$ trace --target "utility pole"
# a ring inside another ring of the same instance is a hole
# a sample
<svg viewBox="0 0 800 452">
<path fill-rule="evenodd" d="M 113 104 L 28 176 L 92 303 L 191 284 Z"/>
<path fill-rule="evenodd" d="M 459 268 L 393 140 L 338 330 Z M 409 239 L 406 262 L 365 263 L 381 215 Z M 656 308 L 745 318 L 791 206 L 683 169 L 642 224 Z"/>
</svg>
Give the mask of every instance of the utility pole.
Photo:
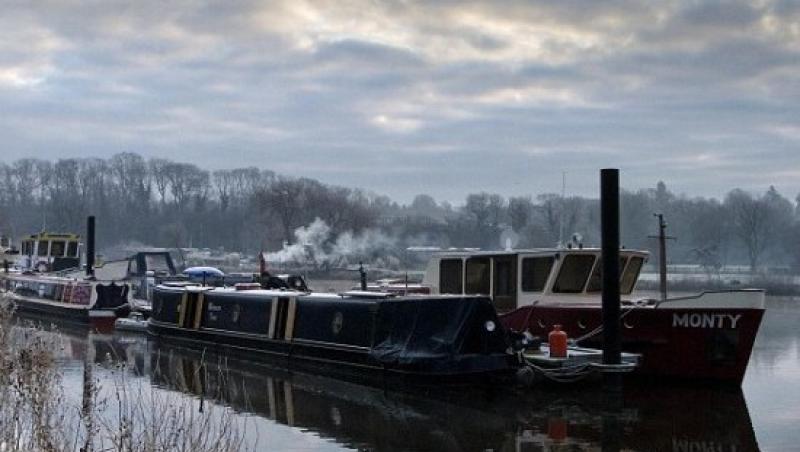
<svg viewBox="0 0 800 452">
<path fill-rule="evenodd" d="M 648 236 L 648 238 L 659 238 L 659 261 L 660 283 L 659 285 L 661 294 L 661 301 L 665 301 L 668 295 L 667 290 L 667 269 L 666 246 L 666 240 L 675 240 L 675 237 L 666 235 L 666 230 L 667 224 L 664 220 L 664 215 L 661 213 L 654 213 L 653 215 L 658 218 L 659 228 L 659 232 L 658 236 Z"/>
<path fill-rule="evenodd" d="M 564 237 L 564 219 L 565 201 L 566 179 L 566 172 L 562 172 L 562 188 L 560 200 L 559 226 L 558 248 L 563 248 L 564 246 L 563 235 Z"/>
</svg>

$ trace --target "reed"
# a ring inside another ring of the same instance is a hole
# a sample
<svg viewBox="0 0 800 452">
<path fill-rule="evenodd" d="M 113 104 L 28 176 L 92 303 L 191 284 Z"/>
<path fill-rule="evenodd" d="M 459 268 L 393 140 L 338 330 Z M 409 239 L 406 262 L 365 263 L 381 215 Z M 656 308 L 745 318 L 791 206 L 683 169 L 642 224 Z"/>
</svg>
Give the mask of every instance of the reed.
<svg viewBox="0 0 800 452">
<path fill-rule="evenodd" d="M 124 451 L 128 452 L 161 451 L 209 452 L 254 449 L 255 444 L 248 444 L 247 420 L 233 416 L 229 408 L 215 404 L 205 403 L 204 399 L 152 386 L 147 379 L 134 376 L 125 365 L 111 360 L 95 360 L 92 353 L 86 353 L 83 369 L 83 382 L 81 394 L 70 393 L 65 383 L 63 370 L 59 365 L 59 350 L 64 349 L 61 336 L 39 326 L 21 326 L 15 318 L 13 304 L 0 296 L 0 452 L 23 451 Z M 185 381 L 193 376 L 170 376 Z"/>
</svg>

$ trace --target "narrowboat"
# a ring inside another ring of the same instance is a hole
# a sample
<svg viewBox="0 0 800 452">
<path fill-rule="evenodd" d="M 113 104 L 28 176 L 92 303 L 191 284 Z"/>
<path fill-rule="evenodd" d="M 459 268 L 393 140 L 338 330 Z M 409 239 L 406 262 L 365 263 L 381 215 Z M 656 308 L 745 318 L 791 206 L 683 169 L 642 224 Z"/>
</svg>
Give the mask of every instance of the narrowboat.
<svg viewBox="0 0 800 452">
<path fill-rule="evenodd" d="M 498 312 L 500 322 L 509 329 L 545 338 L 556 324 L 581 345 L 596 347 L 602 342 L 601 263 L 599 248 L 570 247 L 563 248 L 499 251 L 453 250 L 433 254 L 422 282 L 433 294 L 482 295 L 490 298 Z M 620 254 L 622 345 L 624 351 L 642 355 L 636 374 L 658 377 L 725 381 L 738 383 L 742 381 L 765 308 L 765 291 L 757 289 L 710 291 L 691 296 L 661 299 L 637 299 L 633 293 L 641 268 L 648 258 L 648 252 L 622 249 Z"/>
<path fill-rule="evenodd" d="M 17 312 L 30 314 L 61 322 L 84 324 L 100 331 L 109 331 L 113 329 L 115 320 L 120 316 L 127 313 L 129 306 L 129 285 L 122 283 L 84 279 L 77 279 L 31 273 L 0 273 L 0 292 L 4 293 L 7 300 L 15 303 Z"/>
<path fill-rule="evenodd" d="M 188 283 L 188 279 L 177 272 L 175 264 L 169 252 L 165 250 L 152 249 L 145 251 L 139 251 L 121 260 L 104 262 L 102 266 L 95 269 L 95 274 L 99 279 L 120 281 L 130 286 L 131 294 L 131 310 L 141 312 L 146 318 L 150 315 L 152 294 L 153 288 L 162 283 L 183 281 Z"/>
<path fill-rule="evenodd" d="M 352 379 L 373 381 L 395 376 L 407 382 L 465 382 L 512 375 L 519 366 L 519 356 L 512 351 L 509 337 L 500 325 L 489 298 L 469 296 L 400 297 L 364 292 L 353 292 L 340 295 L 256 288 L 244 284 L 236 288 L 190 286 L 176 287 L 161 285 L 153 290 L 153 311 L 148 324 L 149 332 L 158 340 L 266 361 Z"/>
<path fill-rule="evenodd" d="M 82 247 L 78 234 L 65 234 L 39 233 L 26 238 L 22 243 L 22 252 L 14 270 L 6 264 L 0 273 L 0 291 L 8 301 L 15 303 L 17 312 L 34 315 L 56 321 L 86 325 L 100 331 L 112 331 L 116 317 L 129 313 L 131 296 L 130 285 L 120 281 L 97 279 L 94 275 L 94 217 L 90 217 L 85 275 L 64 276 L 71 269 L 80 269 L 79 251 Z"/>
</svg>

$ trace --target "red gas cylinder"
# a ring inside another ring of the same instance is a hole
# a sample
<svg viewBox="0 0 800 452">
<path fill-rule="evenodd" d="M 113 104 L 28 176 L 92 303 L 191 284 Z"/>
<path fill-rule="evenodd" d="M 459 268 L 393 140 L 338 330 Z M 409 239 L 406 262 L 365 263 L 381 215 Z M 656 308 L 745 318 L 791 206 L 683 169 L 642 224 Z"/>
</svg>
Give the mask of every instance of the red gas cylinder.
<svg viewBox="0 0 800 452">
<path fill-rule="evenodd" d="M 549 438 L 555 441 L 562 441 L 566 439 L 567 435 L 567 422 L 564 418 L 558 417 L 553 418 L 548 418 L 548 425 L 547 434 Z"/>
<path fill-rule="evenodd" d="M 567 333 L 561 330 L 561 325 L 556 324 L 548 336 L 550 356 L 557 358 L 567 358 Z"/>
</svg>

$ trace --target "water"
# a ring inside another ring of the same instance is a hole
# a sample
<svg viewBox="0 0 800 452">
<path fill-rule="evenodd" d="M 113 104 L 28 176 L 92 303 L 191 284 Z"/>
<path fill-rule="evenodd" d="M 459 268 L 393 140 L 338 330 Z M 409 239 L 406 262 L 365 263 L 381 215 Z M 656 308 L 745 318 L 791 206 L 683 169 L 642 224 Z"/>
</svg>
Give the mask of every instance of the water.
<svg viewBox="0 0 800 452">
<path fill-rule="evenodd" d="M 759 333 L 743 385 L 743 390 L 748 407 L 750 411 L 759 446 L 764 450 L 800 451 L 800 359 L 800 297 L 786 298 L 768 298 L 766 314 Z"/>
<path fill-rule="evenodd" d="M 124 372 L 130 384 L 140 384 L 186 403 L 194 410 L 230 416 L 246 427 L 246 439 L 260 450 L 427 450 L 570 451 L 611 450 L 700 452 L 783 451 L 800 451 L 800 298 L 769 298 L 767 311 L 742 388 L 629 386 L 622 400 L 604 396 L 597 386 L 559 390 L 549 388 L 520 392 L 455 389 L 430 393 L 397 391 L 392 388 L 370 388 L 323 377 L 288 373 L 282 369 L 233 363 L 214 355 L 201 356 L 194 351 L 156 346 L 140 336 L 95 336 L 80 332 L 60 331 L 66 345 L 60 362 L 65 372 L 65 384 L 71 394 L 80 394 L 84 362 L 88 359 L 100 363 L 94 374 L 102 386 L 112 386 L 120 371 L 114 363 L 125 363 Z"/>
</svg>

